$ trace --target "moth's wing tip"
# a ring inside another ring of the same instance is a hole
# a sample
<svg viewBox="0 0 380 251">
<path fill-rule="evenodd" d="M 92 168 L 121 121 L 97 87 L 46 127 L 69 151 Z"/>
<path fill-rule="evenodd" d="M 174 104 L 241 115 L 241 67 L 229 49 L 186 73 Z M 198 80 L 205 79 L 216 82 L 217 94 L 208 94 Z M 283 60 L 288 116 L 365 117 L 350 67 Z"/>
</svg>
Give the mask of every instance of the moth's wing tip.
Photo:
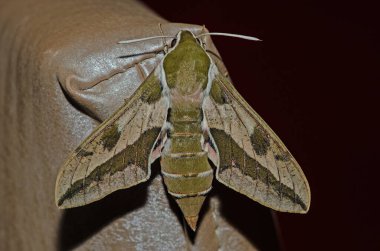
<svg viewBox="0 0 380 251">
<path fill-rule="evenodd" d="M 268 206 L 266 206 L 277 212 L 285 213 L 302 214 L 307 214 L 309 211 L 310 207 L 308 207 L 305 209 L 297 210 L 299 209 L 294 210 L 296 209 L 285 209 L 275 208 Z"/>
<path fill-rule="evenodd" d="M 61 205 L 60 207 L 57 202 L 56 204 L 57 208 L 61 210 L 67 209 L 68 208 Z"/>
<path fill-rule="evenodd" d="M 58 209 L 62 210 L 67 209 L 73 208 L 85 205 L 86 204 L 72 204 L 72 202 L 68 200 L 63 200 L 62 202 L 60 198 L 56 198 L 55 203 Z"/>
<path fill-rule="evenodd" d="M 303 215 L 308 213 L 309 212 L 309 208 L 306 209 L 301 211 L 293 212 L 291 213 L 294 213 L 303 214 Z"/>
<path fill-rule="evenodd" d="M 63 199 L 63 194 L 60 193 L 58 189 L 56 189 L 55 194 L 55 204 L 57 208 L 61 210 L 73 207 L 73 206 L 70 205 L 70 203 L 66 203 L 69 201 Z"/>
<path fill-rule="evenodd" d="M 63 205 L 65 204 L 64 201 L 60 201 L 62 200 L 62 194 L 60 194 L 58 187 L 58 178 L 57 180 L 57 184 L 55 190 L 55 199 L 54 197 L 56 207 L 59 209 L 64 209 L 67 208 Z"/>
<path fill-rule="evenodd" d="M 302 208 L 301 210 L 287 211 L 290 213 L 305 214 L 306 214 L 310 211 L 310 207 L 311 203 L 309 199 L 306 204 L 305 202 L 305 209 Z"/>
<path fill-rule="evenodd" d="M 304 207 L 305 205 L 304 209 L 303 207 L 299 210 L 291 210 L 288 212 L 293 213 L 302 214 L 306 214 L 310 211 L 311 201 L 310 197 L 307 198 L 308 200 L 304 202 Z"/>
<path fill-rule="evenodd" d="M 55 197 L 55 204 L 57 208 L 63 210 L 61 209 L 66 209 L 67 207 L 67 205 L 66 207 L 64 201 L 61 201 L 61 197 L 57 195 Z"/>
<path fill-rule="evenodd" d="M 307 205 L 306 209 L 304 209 L 297 211 L 291 212 L 291 213 L 306 214 L 309 212 L 310 208 L 310 205 L 311 204 Z"/>
<path fill-rule="evenodd" d="M 300 214 L 307 214 L 309 212 L 311 204 L 311 192 L 309 184 L 307 182 L 306 178 L 305 178 L 307 186 L 307 195 L 305 199 L 306 199 L 304 203 L 306 207 L 303 211 L 300 212 Z"/>
<path fill-rule="evenodd" d="M 309 196 L 309 200 L 307 204 L 305 205 L 307 205 L 306 208 L 302 213 L 303 214 L 307 214 L 309 212 L 311 204 L 311 199 Z"/>
<path fill-rule="evenodd" d="M 300 214 L 307 214 L 309 212 L 309 208 L 305 210 L 300 212 Z"/>
<path fill-rule="evenodd" d="M 59 204 L 57 200 L 55 203 L 55 204 L 58 209 L 62 210 L 68 208 L 63 205 L 64 204 Z"/>
</svg>

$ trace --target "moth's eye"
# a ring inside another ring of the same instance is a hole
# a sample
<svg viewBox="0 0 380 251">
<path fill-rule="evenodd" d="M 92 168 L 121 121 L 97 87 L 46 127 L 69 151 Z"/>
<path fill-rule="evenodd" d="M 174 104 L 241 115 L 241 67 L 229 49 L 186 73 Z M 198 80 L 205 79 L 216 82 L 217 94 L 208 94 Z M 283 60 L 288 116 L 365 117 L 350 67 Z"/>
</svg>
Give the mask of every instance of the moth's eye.
<svg viewBox="0 0 380 251">
<path fill-rule="evenodd" d="M 205 48 L 205 44 L 201 39 L 197 38 L 196 39 L 198 44 L 203 48 Z"/>
<path fill-rule="evenodd" d="M 177 39 L 176 38 L 172 40 L 171 43 L 171 47 L 174 47 L 177 42 Z"/>
</svg>

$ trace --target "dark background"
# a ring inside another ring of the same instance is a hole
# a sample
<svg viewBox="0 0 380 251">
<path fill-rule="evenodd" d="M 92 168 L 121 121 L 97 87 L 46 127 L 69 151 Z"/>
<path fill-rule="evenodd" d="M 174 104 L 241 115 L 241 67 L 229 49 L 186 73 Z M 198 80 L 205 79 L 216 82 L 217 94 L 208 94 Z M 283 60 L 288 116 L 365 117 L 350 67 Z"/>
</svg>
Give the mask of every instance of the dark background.
<svg viewBox="0 0 380 251">
<path fill-rule="evenodd" d="M 222 56 L 237 89 L 283 140 L 301 165 L 310 183 L 312 194 L 311 211 L 306 215 L 277 214 L 283 250 L 380 250 L 379 189 L 378 160 L 379 142 L 377 121 L 379 114 L 378 93 L 380 57 L 379 23 L 376 18 L 379 8 L 372 2 L 326 1 L 262 1 L 208 1 L 144 0 L 146 4 L 170 21 L 205 25 L 211 31 L 229 32 L 251 35 L 261 38 L 264 42 L 252 42 L 231 38 L 217 37 L 213 39 Z M 236 207 L 236 215 L 241 210 Z"/>
</svg>

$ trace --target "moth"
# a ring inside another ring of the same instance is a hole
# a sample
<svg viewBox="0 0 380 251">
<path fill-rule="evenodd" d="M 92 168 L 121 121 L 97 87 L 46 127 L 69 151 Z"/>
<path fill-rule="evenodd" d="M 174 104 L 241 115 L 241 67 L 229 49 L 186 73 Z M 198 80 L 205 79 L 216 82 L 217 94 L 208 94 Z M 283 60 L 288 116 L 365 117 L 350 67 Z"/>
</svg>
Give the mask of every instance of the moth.
<svg viewBox="0 0 380 251">
<path fill-rule="evenodd" d="M 100 125 L 69 157 L 60 170 L 57 178 L 55 195 L 57 206 L 62 209 L 82 206 L 98 200 L 117 190 L 131 187 L 148 180 L 151 174 L 151 164 L 160 157 L 161 173 L 168 192 L 178 204 L 188 225 L 195 231 L 200 210 L 207 195 L 211 190 L 214 175 L 217 181 L 259 203 L 278 211 L 297 213 L 306 213 L 310 206 L 310 189 L 306 178 L 297 162 L 282 142 L 263 120 L 242 97 L 226 77 L 222 75 L 200 40 L 191 31 L 183 30 L 176 35 L 161 62 L 136 91 L 114 114 Z"/>
</svg>

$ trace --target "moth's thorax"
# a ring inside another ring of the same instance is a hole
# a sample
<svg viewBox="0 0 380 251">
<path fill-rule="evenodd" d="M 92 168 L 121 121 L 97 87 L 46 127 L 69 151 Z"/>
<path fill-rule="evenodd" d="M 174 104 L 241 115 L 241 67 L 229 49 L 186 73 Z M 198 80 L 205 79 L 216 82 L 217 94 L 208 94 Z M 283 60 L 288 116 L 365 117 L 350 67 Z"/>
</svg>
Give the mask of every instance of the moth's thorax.
<svg viewBox="0 0 380 251">
<path fill-rule="evenodd" d="M 167 84 L 170 89 L 175 89 L 178 95 L 192 95 L 206 88 L 208 79 L 208 72 L 210 65 L 210 60 L 205 51 L 197 41 L 190 31 L 182 31 L 179 36 L 179 40 L 176 45 L 168 54 L 165 58 L 163 64 Z"/>
</svg>

